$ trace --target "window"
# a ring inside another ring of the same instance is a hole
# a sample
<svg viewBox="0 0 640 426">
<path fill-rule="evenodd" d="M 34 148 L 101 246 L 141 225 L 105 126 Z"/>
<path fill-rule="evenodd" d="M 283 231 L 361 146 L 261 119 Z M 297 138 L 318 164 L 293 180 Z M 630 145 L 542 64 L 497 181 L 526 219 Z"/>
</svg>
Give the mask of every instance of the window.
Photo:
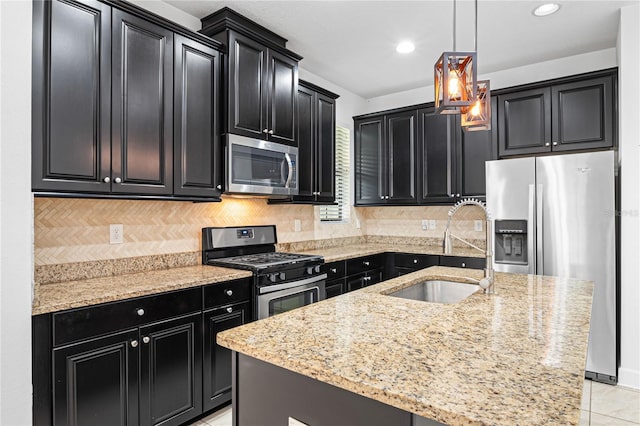
<svg viewBox="0 0 640 426">
<path fill-rule="evenodd" d="M 349 218 L 350 209 L 349 194 L 350 196 L 349 181 L 350 174 L 349 170 L 350 160 L 349 152 L 350 140 L 350 132 L 348 128 L 337 126 L 336 131 L 335 175 L 335 197 L 336 205 L 320 206 L 320 220 L 323 222 L 348 222 Z"/>
</svg>

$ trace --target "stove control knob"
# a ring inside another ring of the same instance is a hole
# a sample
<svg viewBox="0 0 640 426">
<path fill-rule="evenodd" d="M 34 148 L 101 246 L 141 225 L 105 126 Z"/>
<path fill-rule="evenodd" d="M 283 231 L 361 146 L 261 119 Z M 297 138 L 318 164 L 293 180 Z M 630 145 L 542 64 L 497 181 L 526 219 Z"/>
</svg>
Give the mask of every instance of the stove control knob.
<svg viewBox="0 0 640 426">
<path fill-rule="evenodd" d="M 316 273 L 320 273 L 321 268 L 320 265 L 316 265 L 314 268 L 314 272 Z"/>
<path fill-rule="evenodd" d="M 277 278 L 277 275 L 275 274 L 270 274 L 269 276 L 269 280 L 272 282 L 276 282 Z"/>
<path fill-rule="evenodd" d="M 280 272 L 279 274 L 279 278 L 282 280 L 285 280 L 286 278 L 286 276 L 284 272 Z"/>
<path fill-rule="evenodd" d="M 314 268 L 312 267 L 307 267 L 306 270 L 306 274 L 310 275 L 313 274 Z"/>
</svg>

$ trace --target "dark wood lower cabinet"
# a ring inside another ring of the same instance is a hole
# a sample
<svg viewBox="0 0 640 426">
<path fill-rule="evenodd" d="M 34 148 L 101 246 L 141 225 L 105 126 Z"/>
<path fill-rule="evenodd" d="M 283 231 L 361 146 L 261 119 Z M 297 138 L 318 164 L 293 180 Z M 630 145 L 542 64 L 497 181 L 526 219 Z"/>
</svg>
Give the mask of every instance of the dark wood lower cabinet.
<svg viewBox="0 0 640 426">
<path fill-rule="evenodd" d="M 413 426 L 412 414 L 402 410 L 262 361 L 234 352 L 234 374 L 237 399 L 234 403 L 235 416 L 234 425 L 243 425 L 279 426 L 290 424 L 289 419 L 293 418 L 305 424 L 316 426 L 348 425 L 353 426 L 365 425 L 370 426 Z"/>
<path fill-rule="evenodd" d="M 346 285 L 345 279 L 340 279 L 338 280 L 330 281 L 326 283 L 326 297 L 327 299 L 338 296 L 344 293 Z"/>
<path fill-rule="evenodd" d="M 204 332 L 203 373 L 203 411 L 207 411 L 231 401 L 231 387 L 232 383 L 231 372 L 231 351 L 217 344 L 216 339 L 218 333 L 244 324 L 250 321 L 251 315 L 251 306 L 250 301 L 235 305 L 211 310 L 204 312 L 204 320 L 205 328 Z"/>
<path fill-rule="evenodd" d="M 366 272 L 352 276 L 347 278 L 346 283 L 347 292 L 352 291 L 378 283 L 384 280 L 383 279 L 384 269 L 377 269 L 375 270 Z"/>
<path fill-rule="evenodd" d="M 94 425 L 98 426 L 133 425 L 138 424 L 138 329 L 132 329 L 96 339 L 91 339 L 54 349 L 53 354 L 53 424 L 58 426 L 75 425 Z M 33 424 L 39 424 L 35 418 Z"/>
<path fill-rule="evenodd" d="M 202 413 L 202 366 L 201 333 L 202 315 L 198 313 L 191 315 L 146 326 L 140 328 L 140 425 L 179 425 Z"/>
</svg>

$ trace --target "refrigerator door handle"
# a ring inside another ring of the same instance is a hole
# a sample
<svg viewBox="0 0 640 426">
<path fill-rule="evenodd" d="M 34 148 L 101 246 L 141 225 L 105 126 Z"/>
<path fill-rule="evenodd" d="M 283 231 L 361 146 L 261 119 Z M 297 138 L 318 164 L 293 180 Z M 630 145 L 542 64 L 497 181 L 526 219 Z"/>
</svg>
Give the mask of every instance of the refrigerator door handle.
<svg viewBox="0 0 640 426">
<path fill-rule="evenodd" d="M 544 275 L 544 256 L 543 251 L 544 243 L 543 205 L 543 192 L 544 188 L 542 184 L 538 184 L 536 194 L 536 242 L 536 263 L 537 269 L 536 273 L 539 275 Z"/>
<path fill-rule="evenodd" d="M 536 212 L 535 185 L 531 184 L 527 186 L 529 190 L 528 199 L 528 219 L 527 232 L 529 236 L 527 246 L 527 253 L 529 253 L 528 268 L 528 274 L 536 274 L 537 257 L 536 248 L 536 241 L 534 237 L 536 226 Z"/>
</svg>

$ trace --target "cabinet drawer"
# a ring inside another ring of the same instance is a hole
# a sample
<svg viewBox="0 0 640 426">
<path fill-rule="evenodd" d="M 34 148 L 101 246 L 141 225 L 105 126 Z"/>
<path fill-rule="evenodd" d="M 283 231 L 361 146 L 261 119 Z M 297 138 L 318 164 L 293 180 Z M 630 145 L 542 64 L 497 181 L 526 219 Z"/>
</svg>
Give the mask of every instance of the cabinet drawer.
<svg viewBox="0 0 640 426">
<path fill-rule="evenodd" d="M 202 294 L 200 286 L 195 288 L 156 295 L 143 297 L 72 310 L 53 314 L 53 345 L 55 346 L 90 337 L 98 336 L 110 332 L 138 326 L 152 322 L 194 312 L 202 310 Z"/>
<path fill-rule="evenodd" d="M 204 287 L 204 308 L 207 309 L 213 307 L 231 304 L 249 300 L 252 298 L 252 286 L 251 279 L 240 279 L 231 281 L 212 284 Z"/>
<path fill-rule="evenodd" d="M 368 256 L 347 260 L 346 265 L 346 272 L 348 276 L 350 275 L 385 267 L 384 266 L 384 254 L 377 254 L 379 255 Z"/>
<path fill-rule="evenodd" d="M 440 261 L 440 266 L 445 266 L 463 268 L 480 269 L 484 269 L 486 264 L 485 258 L 467 257 L 445 256 L 441 256 Z"/>
<path fill-rule="evenodd" d="M 430 266 L 438 265 L 439 260 L 439 256 L 435 255 L 414 254 L 396 253 L 395 256 L 395 266 L 403 268 L 410 268 L 416 270 L 426 268 Z"/>
<path fill-rule="evenodd" d="M 344 277 L 346 269 L 345 268 L 345 261 L 337 261 L 334 262 L 323 264 L 321 268 L 323 272 L 327 274 L 327 280 L 330 280 Z"/>
<path fill-rule="evenodd" d="M 335 280 L 326 283 L 326 298 L 328 299 L 332 297 L 339 296 L 345 292 L 345 278 L 341 279 Z"/>
</svg>

